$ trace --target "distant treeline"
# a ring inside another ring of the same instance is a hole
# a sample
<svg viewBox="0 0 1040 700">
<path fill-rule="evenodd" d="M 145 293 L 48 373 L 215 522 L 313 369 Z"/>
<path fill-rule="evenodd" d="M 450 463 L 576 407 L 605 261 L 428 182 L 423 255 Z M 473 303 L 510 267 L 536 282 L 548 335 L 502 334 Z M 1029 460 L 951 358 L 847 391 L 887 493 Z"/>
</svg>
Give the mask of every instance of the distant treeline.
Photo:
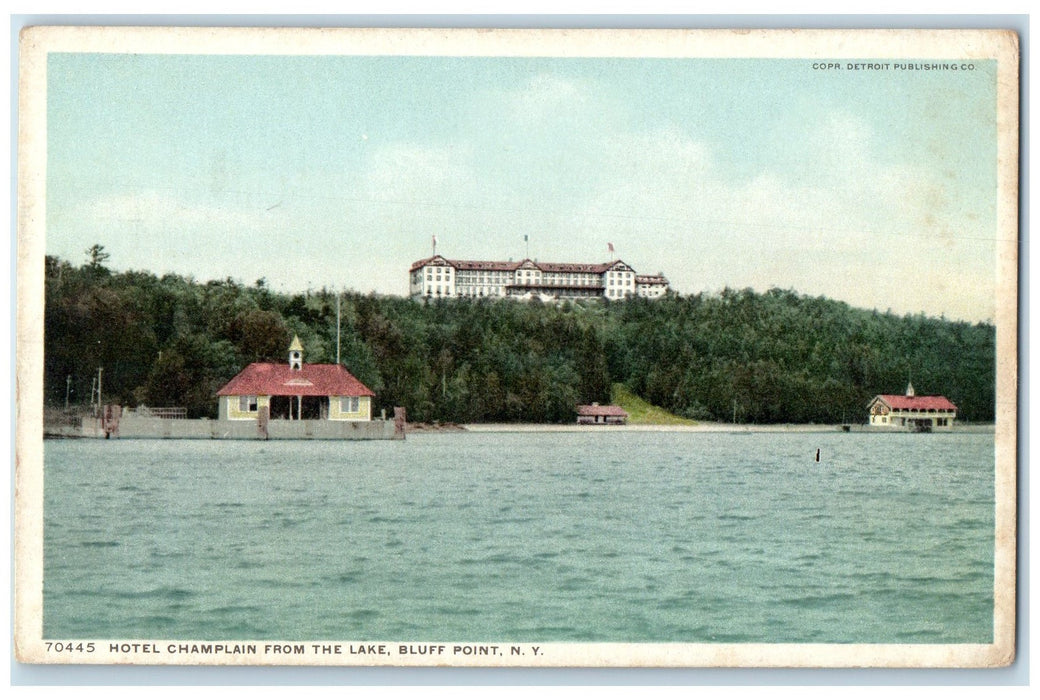
<svg viewBox="0 0 1040 700">
<path fill-rule="evenodd" d="M 410 420 L 453 422 L 572 422 L 578 403 L 609 402 L 612 383 L 619 382 L 644 399 L 684 417 L 710 421 L 824 423 L 865 421 L 867 402 L 877 393 L 902 393 L 910 377 L 919 394 L 944 394 L 959 406 L 963 421 L 993 421 L 995 396 L 995 327 L 856 309 L 840 302 L 774 289 L 764 293 L 728 289 L 718 294 L 674 295 L 656 300 L 566 302 L 560 305 L 500 300 L 453 299 L 424 302 L 398 297 L 346 293 L 341 296 L 341 363 L 377 394 L 375 409 L 405 406 Z M 249 287 L 233 279 L 201 283 L 183 276 L 110 271 L 104 250 L 96 245 L 80 268 L 54 257 L 46 258 L 45 401 L 49 407 L 87 406 L 99 366 L 105 403 L 186 407 L 190 417 L 217 416 L 216 391 L 251 361 L 285 361 L 292 334 L 298 334 L 305 348 L 304 362 L 335 363 L 337 329 L 336 292 L 328 290 L 291 295 L 272 292 L 262 278 Z"/>
</svg>

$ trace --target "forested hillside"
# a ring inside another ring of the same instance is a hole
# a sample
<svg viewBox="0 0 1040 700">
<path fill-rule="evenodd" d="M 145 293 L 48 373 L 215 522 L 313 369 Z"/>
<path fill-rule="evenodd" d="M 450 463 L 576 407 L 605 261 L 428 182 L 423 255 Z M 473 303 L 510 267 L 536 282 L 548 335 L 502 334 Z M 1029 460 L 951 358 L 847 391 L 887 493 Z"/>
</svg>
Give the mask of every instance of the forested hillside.
<svg viewBox="0 0 1040 700">
<path fill-rule="evenodd" d="M 762 294 L 747 290 L 620 302 L 594 301 L 558 305 L 465 299 L 418 302 L 404 298 L 346 293 L 341 296 L 341 363 L 377 393 L 374 409 L 406 406 L 410 420 L 465 422 L 572 422 L 576 403 L 609 402 L 611 385 L 617 381 L 642 398 L 688 419 L 750 422 L 864 422 L 867 402 L 877 393 L 902 393 L 910 376 L 919 394 L 944 394 L 959 406 L 963 421 L 994 420 L 995 329 L 992 325 L 959 323 L 917 315 L 908 317 L 857 309 L 840 302 L 774 289 Z M 52 256 L 46 259 L 45 403 L 63 408 L 67 392 L 72 406 L 89 403 L 92 379 L 102 366 L 104 402 L 127 405 L 184 406 L 191 416 L 216 416 L 216 391 L 250 361 L 285 361 L 292 334 L 300 335 L 307 363 L 336 361 L 336 293 L 328 290 L 292 295 L 273 293 L 261 279 L 249 286 L 232 279 L 204 283 L 176 275 L 109 271 L 103 250 L 95 247 L 88 263 L 78 267 Z"/>
</svg>

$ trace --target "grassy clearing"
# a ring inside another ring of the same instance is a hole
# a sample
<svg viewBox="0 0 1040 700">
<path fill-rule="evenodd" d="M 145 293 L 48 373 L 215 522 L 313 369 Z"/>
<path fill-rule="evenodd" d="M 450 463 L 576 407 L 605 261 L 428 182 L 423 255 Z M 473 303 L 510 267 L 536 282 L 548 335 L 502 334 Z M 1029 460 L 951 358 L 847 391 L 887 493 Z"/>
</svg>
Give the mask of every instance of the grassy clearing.
<svg viewBox="0 0 1040 700">
<path fill-rule="evenodd" d="M 612 386 L 611 397 L 612 403 L 623 408 L 629 415 L 628 424 L 659 425 L 698 425 L 697 421 L 683 418 L 675 415 L 661 408 L 650 404 L 630 392 L 623 384 L 617 383 Z"/>
</svg>

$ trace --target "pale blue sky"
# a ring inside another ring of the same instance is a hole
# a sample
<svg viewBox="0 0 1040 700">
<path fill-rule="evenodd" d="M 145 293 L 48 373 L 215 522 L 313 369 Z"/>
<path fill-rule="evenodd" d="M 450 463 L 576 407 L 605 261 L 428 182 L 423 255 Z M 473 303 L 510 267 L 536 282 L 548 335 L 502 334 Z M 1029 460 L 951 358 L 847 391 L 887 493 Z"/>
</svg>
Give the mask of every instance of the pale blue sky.
<svg viewBox="0 0 1040 700">
<path fill-rule="evenodd" d="M 430 254 L 431 235 L 438 238 L 438 253 L 461 259 L 521 259 L 528 234 L 531 258 L 563 262 L 606 261 L 608 241 L 638 272 L 663 272 L 682 294 L 748 286 L 761 290 L 774 286 L 837 298 L 861 307 L 980 320 L 994 318 L 996 211 L 995 63 L 978 61 L 973 71 L 818 71 L 809 60 L 589 59 L 51 54 L 48 63 L 47 252 L 80 264 L 89 245 L 104 244 L 113 268 L 189 274 L 201 280 L 231 276 L 249 284 L 264 276 L 279 291 L 340 288 L 405 295 L 409 264 Z"/>
</svg>

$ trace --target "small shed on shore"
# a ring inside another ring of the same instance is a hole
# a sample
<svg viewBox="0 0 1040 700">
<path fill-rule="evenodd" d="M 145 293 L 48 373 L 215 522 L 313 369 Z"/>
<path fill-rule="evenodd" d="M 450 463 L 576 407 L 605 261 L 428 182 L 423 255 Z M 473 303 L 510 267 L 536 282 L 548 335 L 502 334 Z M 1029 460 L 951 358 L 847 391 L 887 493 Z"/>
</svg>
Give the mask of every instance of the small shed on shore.
<svg viewBox="0 0 1040 700">
<path fill-rule="evenodd" d="M 628 413 L 619 406 L 613 405 L 601 405 L 597 403 L 589 405 L 579 405 L 577 408 L 577 423 L 583 425 L 622 425 L 626 423 L 628 418 Z"/>
</svg>

